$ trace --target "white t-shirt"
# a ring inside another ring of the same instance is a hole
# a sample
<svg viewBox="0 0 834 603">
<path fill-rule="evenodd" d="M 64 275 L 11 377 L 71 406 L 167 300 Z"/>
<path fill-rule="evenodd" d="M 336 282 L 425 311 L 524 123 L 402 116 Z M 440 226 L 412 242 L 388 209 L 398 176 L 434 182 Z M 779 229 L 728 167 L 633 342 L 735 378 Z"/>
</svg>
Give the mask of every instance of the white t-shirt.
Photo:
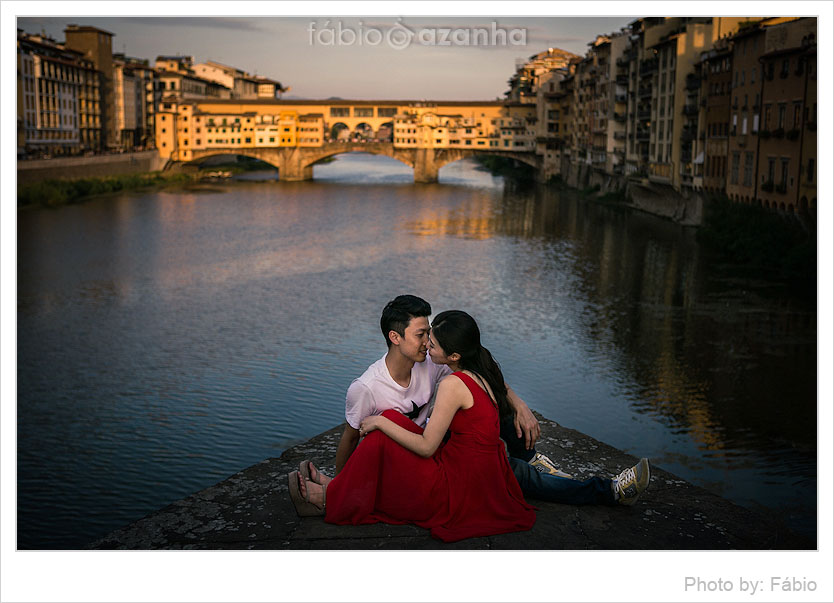
<svg viewBox="0 0 834 603">
<path fill-rule="evenodd" d="M 380 360 L 371 365 L 361 376 L 353 381 L 348 389 L 346 399 L 346 420 L 353 428 L 358 429 L 362 420 L 369 416 L 382 414 L 385 410 L 392 409 L 398 410 L 410 418 L 419 426 L 425 425 L 429 411 L 429 402 L 440 379 L 452 372 L 447 365 L 435 365 L 429 356 L 422 362 L 414 364 L 411 373 L 411 380 L 408 387 L 403 387 L 394 381 L 388 370 L 383 356 Z"/>
</svg>

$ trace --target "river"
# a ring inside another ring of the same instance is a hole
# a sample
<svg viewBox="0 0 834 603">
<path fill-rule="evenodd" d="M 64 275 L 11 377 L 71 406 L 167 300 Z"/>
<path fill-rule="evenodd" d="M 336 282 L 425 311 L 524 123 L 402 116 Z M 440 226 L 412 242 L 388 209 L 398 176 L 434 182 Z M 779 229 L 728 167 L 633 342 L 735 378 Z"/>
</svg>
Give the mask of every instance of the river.
<svg viewBox="0 0 834 603">
<path fill-rule="evenodd" d="M 574 194 L 506 182 L 463 160 L 441 169 L 439 184 L 413 184 L 410 168 L 386 158 L 352 154 L 316 168 L 313 182 L 270 182 L 271 174 L 248 175 L 238 181 L 150 192 L 120 193 L 57 209 L 18 212 L 17 536 L 20 549 L 73 549 L 342 422 L 346 387 L 386 350 L 377 322 L 384 303 L 405 291 L 425 297 L 436 311 L 460 307 L 475 316 L 509 383 L 530 406 L 547 417 L 640 457 L 740 504 L 768 512 L 813 538 L 816 530 L 816 305 L 781 282 L 742 277 L 711 259 L 697 243 L 694 230 L 623 208 L 578 200 Z"/>
</svg>

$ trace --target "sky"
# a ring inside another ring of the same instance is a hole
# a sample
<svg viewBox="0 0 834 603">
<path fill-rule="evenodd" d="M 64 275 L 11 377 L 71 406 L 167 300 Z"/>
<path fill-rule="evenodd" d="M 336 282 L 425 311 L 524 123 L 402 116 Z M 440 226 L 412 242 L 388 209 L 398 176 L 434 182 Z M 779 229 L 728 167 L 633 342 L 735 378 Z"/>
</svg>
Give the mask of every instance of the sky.
<svg viewBox="0 0 834 603">
<path fill-rule="evenodd" d="M 159 55 L 189 55 L 197 62 L 212 60 L 279 81 L 290 89 L 285 98 L 323 99 L 328 98 L 398 100 L 491 100 L 504 96 L 510 76 L 515 72 L 516 63 L 552 46 L 583 56 L 597 35 L 616 32 L 638 17 L 633 16 L 605 17 L 450 17 L 446 16 L 382 17 L 162 17 L 158 16 L 64 17 L 18 17 L 17 27 L 29 33 L 45 33 L 59 42 L 65 39 L 63 31 L 69 23 L 99 27 L 114 34 L 112 51 L 152 61 Z M 472 44 L 475 28 L 486 28 L 486 44 Z"/>
</svg>

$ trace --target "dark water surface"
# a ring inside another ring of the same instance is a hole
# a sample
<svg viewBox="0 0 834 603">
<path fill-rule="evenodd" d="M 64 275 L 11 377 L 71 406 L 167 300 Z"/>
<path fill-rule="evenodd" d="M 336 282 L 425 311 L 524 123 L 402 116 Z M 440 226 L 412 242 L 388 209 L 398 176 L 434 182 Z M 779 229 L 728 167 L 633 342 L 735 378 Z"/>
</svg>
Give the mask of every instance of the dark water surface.
<svg viewBox="0 0 834 603">
<path fill-rule="evenodd" d="M 692 230 L 619 208 L 578 201 L 569 193 L 515 187 L 462 161 L 442 169 L 440 184 L 413 185 L 410 169 L 388 159 L 352 154 L 316 169 L 313 183 L 239 182 L 160 192 L 120 194 L 54 210 L 23 211 L 18 214 L 18 548 L 78 548 L 107 533 L 342 422 L 346 387 L 386 349 L 377 325 L 383 304 L 398 294 L 411 291 L 430 300 L 435 311 L 459 307 L 475 315 L 508 380 L 530 406 L 550 418 L 634 454 L 743 505 L 766 509 L 812 537 L 816 529 L 816 306 L 779 283 L 730 276 L 698 247 Z"/>
</svg>

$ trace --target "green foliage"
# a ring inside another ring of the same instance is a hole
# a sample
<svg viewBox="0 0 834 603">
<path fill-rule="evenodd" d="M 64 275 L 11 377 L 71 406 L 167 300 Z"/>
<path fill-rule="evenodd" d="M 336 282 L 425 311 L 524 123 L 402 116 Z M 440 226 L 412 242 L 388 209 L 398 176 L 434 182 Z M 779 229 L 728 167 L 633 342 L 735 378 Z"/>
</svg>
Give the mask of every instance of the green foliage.
<svg viewBox="0 0 834 603">
<path fill-rule="evenodd" d="M 39 205 L 45 207 L 55 207 L 70 203 L 76 203 L 95 195 L 138 189 L 156 186 L 186 182 L 192 179 L 190 175 L 178 173 L 164 174 L 160 172 L 141 174 L 132 174 L 102 178 L 88 178 L 72 180 L 47 180 L 18 187 L 18 206 Z"/>
<path fill-rule="evenodd" d="M 813 228 L 805 229 L 800 221 L 792 216 L 786 216 L 755 206 L 733 202 L 725 198 L 711 200 L 706 207 L 704 222 L 697 234 L 698 241 L 729 263 L 744 266 L 746 270 L 761 274 L 766 274 L 799 281 L 812 282 L 816 277 L 816 240 Z"/>
</svg>

